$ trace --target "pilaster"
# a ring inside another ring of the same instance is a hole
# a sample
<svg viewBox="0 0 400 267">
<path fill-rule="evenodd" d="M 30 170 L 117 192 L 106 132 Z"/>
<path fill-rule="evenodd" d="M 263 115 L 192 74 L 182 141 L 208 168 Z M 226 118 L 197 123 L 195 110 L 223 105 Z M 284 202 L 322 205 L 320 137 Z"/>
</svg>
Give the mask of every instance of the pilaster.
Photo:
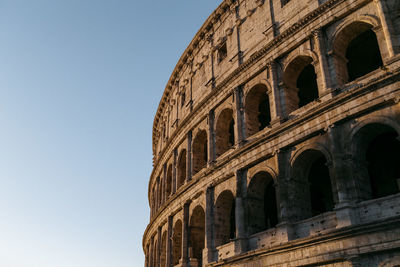
<svg viewBox="0 0 400 267">
<path fill-rule="evenodd" d="M 169 215 L 168 220 L 167 236 L 166 245 L 166 267 L 171 267 L 172 265 L 172 239 L 173 217 Z"/>
<path fill-rule="evenodd" d="M 247 240 L 246 226 L 245 215 L 245 202 L 247 195 L 247 182 L 246 184 L 247 170 L 238 170 L 235 172 L 236 184 L 237 188 L 236 192 L 235 205 L 235 217 L 236 229 L 235 250 L 235 254 L 240 254 L 246 252 L 248 247 Z"/>
<path fill-rule="evenodd" d="M 214 262 L 216 260 L 215 257 L 216 255 L 214 237 L 214 227 L 213 229 L 214 223 L 214 187 L 209 187 L 207 188 L 206 193 L 206 199 L 205 222 L 205 248 L 203 251 L 203 264 L 208 263 Z"/>
<path fill-rule="evenodd" d="M 192 139 L 192 131 L 189 131 L 187 135 L 187 154 L 186 165 L 187 163 L 186 172 L 186 182 L 188 182 L 191 180 L 192 176 Z"/>
<path fill-rule="evenodd" d="M 214 126 L 215 118 L 214 109 L 211 109 L 208 116 L 209 131 L 208 154 L 208 166 L 212 165 L 214 162 L 216 157 L 215 150 L 215 133 Z"/>
<path fill-rule="evenodd" d="M 184 267 L 188 266 L 189 254 L 189 229 L 188 231 L 189 223 L 189 208 L 190 202 L 186 202 L 183 207 L 183 214 L 182 233 L 182 255 L 180 263 L 182 267 Z"/>
<path fill-rule="evenodd" d="M 236 118 L 235 137 L 235 141 L 236 143 L 239 147 L 243 145 L 245 138 L 245 124 L 244 120 L 243 95 L 243 89 L 241 86 L 237 86 L 234 91 L 236 111 Z"/>
</svg>

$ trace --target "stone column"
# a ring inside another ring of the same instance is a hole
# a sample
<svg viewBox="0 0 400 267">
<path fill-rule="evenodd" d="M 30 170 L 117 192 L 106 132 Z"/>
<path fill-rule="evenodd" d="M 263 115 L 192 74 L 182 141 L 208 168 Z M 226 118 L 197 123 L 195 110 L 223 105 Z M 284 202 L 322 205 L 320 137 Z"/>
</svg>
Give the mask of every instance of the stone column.
<svg viewBox="0 0 400 267">
<path fill-rule="evenodd" d="M 322 99 L 326 96 L 330 95 L 331 82 L 330 75 L 326 53 L 326 49 L 321 29 L 318 29 L 312 32 L 312 36 L 315 44 L 315 49 L 314 49 L 318 56 L 318 61 L 314 65 L 315 68 L 318 68 L 318 74 L 319 74 L 317 78 L 318 82 L 318 88 L 319 98 Z"/>
<path fill-rule="evenodd" d="M 379 0 L 374 0 L 374 3 L 375 2 L 382 26 L 387 48 L 387 56 L 388 58 L 392 58 L 394 56 L 398 49 L 398 42 L 396 38 L 395 32 L 393 27 L 392 22 L 388 14 L 388 12 L 385 1 Z"/>
<path fill-rule="evenodd" d="M 189 131 L 187 135 L 187 158 L 186 162 L 187 166 L 186 171 L 186 181 L 188 182 L 191 180 L 192 176 L 192 131 Z"/>
<path fill-rule="evenodd" d="M 159 225 L 157 232 L 157 237 L 158 241 L 156 251 L 157 251 L 156 264 L 155 266 L 160 266 L 160 262 L 161 250 L 161 228 Z"/>
<path fill-rule="evenodd" d="M 242 18 L 241 20 L 239 11 L 240 5 L 238 4 L 234 6 L 236 17 L 236 25 L 237 41 L 237 45 L 238 53 L 237 51 L 238 55 L 237 53 L 238 61 L 238 66 L 240 66 L 243 62 L 241 47 L 240 34 L 240 26 L 242 23 Z"/>
<path fill-rule="evenodd" d="M 203 264 L 210 263 L 216 260 L 214 257 L 215 253 L 214 232 L 214 227 L 213 229 L 214 223 L 214 187 L 211 186 L 207 188 L 206 193 L 206 199 L 205 222 L 205 248 L 203 252 Z"/>
<path fill-rule="evenodd" d="M 188 266 L 189 254 L 189 238 L 188 234 L 189 218 L 189 208 L 190 202 L 186 202 L 183 207 L 183 214 L 182 233 L 182 251 L 181 255 L 182 255 L 181 259 L 181 263 L 183 267 Z"/>
<path fill-rule="evenodd" d="M 239 86 L 235 88 L 234 93 L 235 100 L 236 118 L 235 137 L 235 141 L 238 146 L 242 146 L 244 144 L 245 136 L 245 124 L 244 120 L 243 95 L 243 90 L 241 86 Z"/>
<path fill-rule="evenodd" d="M 353 208 L 358 199 L 357 179 L 353 176 L 351 167 L 354 163 L 351 156 L 344 151 L 346 150 L 342 145 L 342 135 L 343 129 L 332 126 L 327 128 L 327 132 L 330 142 L 330 149 L 332 152 L 332 161 L 330 171 L 330 176 L 336 186 L 333 190 L 337 192 L 335 207 L 338 223 L 337 228 L 348 226 L 357 223 L 357 217 Z"/>
<path fill-rule="evenodd" d="M 172 257 L 171 259 L 172 253 L 172 233 L 173 221 L 173 217 L 169 215 L 168 220 L 167 236 L 166 245 L 166 267 L 171 267 L 172 265 Z"/>
<path fill-rule="evenodd" d="M 276 178 L 276 192 L 278 216 L 277 235 L 279 234 L 281 241 L 289 241 L 294 239 L 294 233 L 292 225 L 293 208 L 293 201 L 290 197 L 291 193 L 289 186 L 296 186 L 289 179 L 287 171 L 289 164 L 289 160 L 290 156 L 289 151 L 281 151 L 277 150 L 279 151 L 275 151 L 275 158 L 277 169 L 278 176 Z"/>
<path fill-rule="evenodd" d="M 174 149 L 173 154 L 173 158 L 172 175 L 172 190 L 171 194 L 174 194 L 176 192 L 177 188 L 177 166 L 176 168 L 177 163 L 177 159 L 178 153 L 177 149 Z"/>
<path fill-rule="evenodd" d="M 213 90 L 215 87 L 215 78 L 214 61 L 214 44 L 213 35 L 214 34 L 210 33 L 206 36 L 207 41 L 208 41 L 210 46 L 209 48 L 211 52 L 211 86 Z"/>
<path fill-rule="evenodd" d="M 215 135 L 214 126 L 215 116 L 213 108 L 212 110 L 210 110 L 208 118 L 209 129 L 209 133 L 208 152 L 208 166 L 212 165 L 215 161 L 216 156 L 215 153 Z"/>
<path fill-rule="evenodd" d="M 236 180 L 236 187 L 235 210 L 235 215 L 236 231 L 235 250 L 235 254 L 239 254 L 243 253 L 247 251 L 247 239 L 245 215 L 245 201 L 247 197 L 247 170 L 238 170 L 235 172 Z"/>
<path fill-rule="evenodd" d="M 272 61 L 268 63 L 269 67 L 268 67 L 271 84 L 271 92 L 270 105 L 272 108 L 270 109 L 271 115 L 271 127 L 273 127 L 280 124 L 281 120 L 285 117 L 284 106 L 284 95 L 281 96 L 279 85 L 277 69 L 277 63 L 274 61 Z"/>
<path fill-rule="evenodd" d="M 154 267 L 154 237 L 152 237 L 150 241 L 150 245 L 149 258 L 149 262 L 151 267 Z"/>
</svg>

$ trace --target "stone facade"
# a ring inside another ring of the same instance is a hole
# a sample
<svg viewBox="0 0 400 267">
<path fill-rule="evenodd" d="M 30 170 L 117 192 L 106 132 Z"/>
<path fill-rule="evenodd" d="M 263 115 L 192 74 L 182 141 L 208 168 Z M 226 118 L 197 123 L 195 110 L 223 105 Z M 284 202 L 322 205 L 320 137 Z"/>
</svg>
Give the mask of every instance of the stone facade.
<svg viewBox="0 0 400 267">
<path fill-rule="evenodd" d="M 153 133 L 154 168 L 149 181 L 148 198 L 151 210 L 151 219 L 143 237 L 143 247 L 146 258 L 145 267 L 162 266 L 366 266 L 376 267 L 400 266 L 400 9 L 399 0 L 224 0 L 205 22 L 179 60 L 165 89 L 154 120 Z"/>
</svg>

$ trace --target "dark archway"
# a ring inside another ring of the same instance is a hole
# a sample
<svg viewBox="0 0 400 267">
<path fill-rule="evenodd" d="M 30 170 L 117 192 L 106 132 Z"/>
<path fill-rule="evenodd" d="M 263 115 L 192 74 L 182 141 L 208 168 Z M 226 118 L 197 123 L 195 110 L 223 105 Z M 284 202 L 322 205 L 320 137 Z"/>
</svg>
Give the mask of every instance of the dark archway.
<svg viewBox="0 0 400 267">
<path fill-rule="evenodd" d="M 215 231 L 215 246 L 219 246 L 228 243 L 231 239 L 235 238 L 236 227 L 235 222 L 235 200 L 233 195 L 231 191 L 225 189 L 218 197 L 216 201 L 215 208 L 215 225 L 214 223 Z"/>
<path fill-rule="evenodd" d="M 378 198 L 394 194 L 400 192 L 399 186 L 400 178 L 400 166 L 399 162 L 400 144 L 398 132 L 388 125 L 379 123 L 371 123 L 364 126 L 354 135 L 353 142 L 355 149 L 355 158 L 360 160 L 356 164 L 357 172 L 354 171 L 356 179 L 366 194 L 362 195 L 362 199 L 371 199 Z"/>
<path fill-rule="evenodd" d="M 193 257 L 197 259 L 199 265 L 197 266 L 202 266 L 202 254 L 203 250 L 205 247 L 205 214 L 203 209 L 201 206 L 197 206 L 193 211 L 193 213 L 190 219 L 190 241 L 193 253 Z"/>
<path fill-rule="evenodd" d="M 208 153 L 207 144 L 208 146 L 207 138 L 207 134 L 205 130 L 200 130 L 196 136 L 193 141 L 193 174 L 195 174 L 205 167 L 206 167 L 208 159 Z"/>
<path fill-rule="evenodd" d="M 299 220 L 312 217 L 328 211 L 332 211 L 335 203 L 334 199 L 336 199 L 332 189 L 332 183 L 326 158 L 322 152 L 310 148 L 299 155 L 293 165 L 292 174 L 292 180 L 291 189 L 294 201 L 293 206 L 294 219 Z"/>
<path fill-rule="evenodd" d="M 166 196 L 165 200 L 166 199 L 171 196 L 172 192 L 172 166 L 170 163 L 167 169 L 166 184 Z"/>
<path fill-rule="evenodd" d="M 232 147 L 234 146 L 234 124 L 233 111 L 230 109 L 224 109 L 220 114 L 217 120 L 216 125 L 216 132 L 215 136 L 216 144 L 216 155 L 217 157 L 221 155 Z"/>
<path fill-rule="evenodd" d="M 314 67 L 312 64 L 308 64 L 300 73 L 296 83 L 298 90 L 298 94 L 299 102 L 298 106 L 299 108 L 308 104 L 309 103 L 313 102 L 314 100 L 318 99 L 318 91 L 317 78 Z"/>
<path fill-rule="evenodd" d="M 268 88 L 262 84 L 258 84 L 251 89 L 247 94 L 245 100 L 245 112 L 246 128 L 246 132 L 247 136 L 250 136 L 270 125 L 271 119 L 270 108 L 270 104 L 268 94 Z"/>
<path fill-rule="evenodd" d="M 186 178 L 186 164 L 187 166 L 186 159 L 187 157 L 185 148 L 183 149 L 180 154 L 178 158 L 177 175 L 177 189 L 181 187 L 185 182 Z"/>
<path fill-rule="evenodd" d="M 368 170 L 371 186 L 372 198 L 378 198 L 398 193 L 399 192 L 400 178 L 400 143 L 397 132 L 392 130 L 383 133 L 375 137 L 369 144 L 366 154 L 366 158 L 368 166 Z"/>
<path fill-rule="evenodd" d="M 317 76 L 315 72 L 314 66 L 312 65 L 313 59 L 309 56 L 299 56 L 290 62 L 285 71 L 283 79 L 284 80 L 285 90 L 286 107 L 287 113 L 291 113 L 291 112 L 316 100 L 319 96 L 318 91 Z"/>
<path fill-rule="evenodd" d="M 276 226 L 278 222 L 278 217 L 276 197 L 275 187 L 273 178 L 266 172 L 259 172 L 252 177 L 248 189 L 248 207 L 249 215 L 248 220 L 249 234 L 254 234 L 268 229 Z"/>
<path fill-rule="evenodd" d="M 175 224 L 174 229 L 173 227 L 172 244 L 172 264 L 175 265 L 179 264 L 179 260 L 181 259 L 182 247 L 182 224 L 181 220 L 178 220 Z"/>
<path fill-rule="evenodd" d="M 308 182 L 310 186 L 310 192 L 311 208 L 312 216 L 318 215 L 328 211 L 332 211 L 334 207 L 334 202 L 332 193 L 332 189 L 330 177 L 326 159 L 324 155 L 320 154 L 312 163 L 309 171 L 308 178 Z"/>
<path fill-rule="evenodd" d="M 352 81 L 358 78 L 363 76 L 368 73 L 377 69 L 383 65 L 378 43 L 376 36 L 372 29 L 364 31 L 352 40 L 350 42 L 346 51 L 347 65 L 349 81 Z"/>
<path fill-rule="evenodd" d="M 341 85 L 359 78 L 383 65 L 382 59 L 377 38 L 375 33 L 372 29 L 374 26 L 366 22 L 356 21 L 343 28 L 337 35 L 334 41 L 333 48 L 334 61 L 339 85 Z"/>
</svg>

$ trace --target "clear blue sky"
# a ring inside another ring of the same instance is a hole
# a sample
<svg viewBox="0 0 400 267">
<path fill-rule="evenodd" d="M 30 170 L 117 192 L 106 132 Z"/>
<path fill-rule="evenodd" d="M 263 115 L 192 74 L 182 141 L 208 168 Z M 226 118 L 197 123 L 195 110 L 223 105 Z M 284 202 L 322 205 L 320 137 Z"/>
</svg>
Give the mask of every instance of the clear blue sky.
<svg viewBox="0 0 400 267">
<path fill-rule="evenodd" d="M 147 186 L 152 167 L 151 134 L 153 118 L 166 83 L 181 54 L 205 20 L 221 1 L 169 0 L 0 0 L 0 267 L 124 267 L 143 266 L 144 258 L 141 245 L 142 235 L 149 220 L 149 210 L 147 198 Z"/>
</svg>

